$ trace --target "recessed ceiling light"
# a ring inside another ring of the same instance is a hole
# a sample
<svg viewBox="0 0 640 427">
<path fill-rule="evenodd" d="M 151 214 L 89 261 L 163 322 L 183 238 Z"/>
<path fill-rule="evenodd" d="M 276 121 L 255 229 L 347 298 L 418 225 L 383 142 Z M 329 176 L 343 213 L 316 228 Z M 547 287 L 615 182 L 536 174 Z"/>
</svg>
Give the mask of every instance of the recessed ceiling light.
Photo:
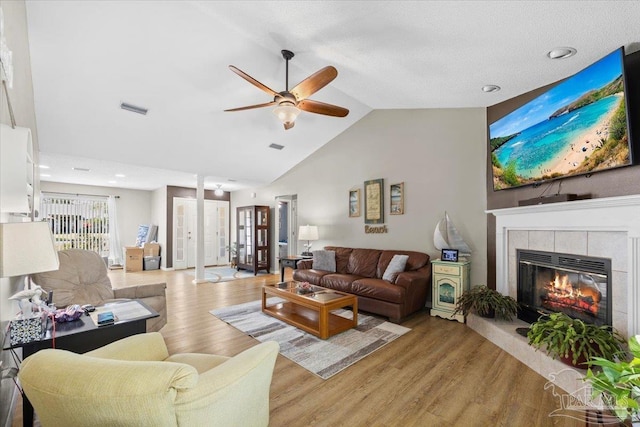
<svg viewBox="0 0 640 427">
<path fill-rule="evenodd" d="M 146 115 L 148 111 L 146 108 L 133 105 L 128 103 L 122 102 L 120 106 L 122 109 L 136 113 L 144 115 Z"/>
<path fill-rule="evenodd" d="M 568 47 L 559 47 L 553 49 L 547 53 L 547 56 L 551 59 L 565 59 L 575 55 L 578 51 L 574 48 Z"/>
<path fill-rule="evenodd" d="M 91 170 L 87 168 L 76 167 L 72 167 L 72 170 L 85 172 L 89 172 Z"/>
<path fill-rule="evenodd" d="M 49 169 L 50 167 L 46 165 L 41 165 L 43 164 L 39 165 L 39 168 L 42 169 Z"/>
<path fill-rule="evenodd" d="M 114 180 L 110 180 L 109 182 L 108 180 L 108 183 L 113 184 L 118 183 Z"/>
<path fill-rule="evenodd" d="M 500 90 L 501 89 L 500 86 L 494 85 L 486 85 L 482 87 L 482 91 L 483 91 L 487 93 L 496 92 Z"/>
<path fill-rule="evenodd" d="M 127 177 L 123 174 L 115 174 L 115 177 L 122 178 Z"/>
<path fill-rule="evenodd" d="M 40 177 L 51 177 L 51 175 L 49 174 L 40 174 Z"/>
</svg>

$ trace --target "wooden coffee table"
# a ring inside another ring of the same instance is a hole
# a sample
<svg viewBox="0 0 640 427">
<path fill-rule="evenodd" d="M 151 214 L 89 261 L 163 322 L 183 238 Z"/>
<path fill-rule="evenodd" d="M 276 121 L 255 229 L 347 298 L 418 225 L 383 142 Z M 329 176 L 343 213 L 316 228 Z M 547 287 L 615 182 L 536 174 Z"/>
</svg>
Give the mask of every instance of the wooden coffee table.
<svg viewBox="0 0 640 427">
<path fill-rule="evenodd" d="M 303 294 L 298 288 L 298 282 L 292 281 L 290 282 L 283 282 L 273 285 L 264 285 L 262 289 L 262 312 L 281 320 L 291 325 L 324 339 L 357 326 L 357 296 L 313 285 L 311 293 Z M 353 319 L 348 319 L 330 312 L 351 305 L 353 313 Z M 276 296 L 286 301 L 267 306 L 268 296 Z"/>
</svg>

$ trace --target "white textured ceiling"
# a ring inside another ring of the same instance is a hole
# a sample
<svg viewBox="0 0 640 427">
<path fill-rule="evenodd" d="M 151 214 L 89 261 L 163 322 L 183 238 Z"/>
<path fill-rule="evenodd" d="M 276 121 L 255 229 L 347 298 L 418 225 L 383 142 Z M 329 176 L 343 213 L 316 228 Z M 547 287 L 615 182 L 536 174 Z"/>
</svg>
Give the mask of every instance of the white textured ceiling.
<svg viewBox="0 0 640 427">
<path fill-rule="evenodd" d="M 229 190 L 270 183 L 374 109 L 456 108 L 489 106 L 568 76 L 620 46 L 637 51 L 640 40 L 640 1 L 278 1 L 91 1 L 27 0 L 28 25 L 41 162 L 51 167 L 43 180 L 152 190 L 163 185 L 195 185 L 195 174 L 204 175 L 207 189 L 219 184 Z M 309 98 L 346 107 L 351 113 L 343 119 L 302 112 L 294 128 L 286 132 L 268 108 L 226 113 L 222 110 L 272 101 L 269 96 L 227 69 L 231 63 L 276 91 L 284 90 L 285 65 L 280 49 L 296 52 L 290 64 L 290 87 L 326 65 L 334 65 L 340 74 L 333 82 Z M 545 53 L 558 46 L 573 46 L 579 52 L 574 58 L 551 62 Z M 119 109 L 122 101 L 150 109 L 145 117 Z M 502 86 L 501 92 L 487 94 L 480 90 L 486 83 Z M 267 147 L 272 142 L 285 146 L 280 152 Z M 71 170 L 72 166 L 92 169 L 83 173 Z"/>
</svg>

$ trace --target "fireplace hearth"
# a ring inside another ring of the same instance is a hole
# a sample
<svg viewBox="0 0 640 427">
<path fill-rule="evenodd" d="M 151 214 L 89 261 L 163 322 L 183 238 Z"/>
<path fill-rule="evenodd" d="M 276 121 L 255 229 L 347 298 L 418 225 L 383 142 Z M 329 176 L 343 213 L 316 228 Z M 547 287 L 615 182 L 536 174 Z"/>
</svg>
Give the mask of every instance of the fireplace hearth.
<svg viewBox="0 0 640 427">
<path fill-rule="evenodd" d="M 611 259 L 569 254 L 518 249 L 516 252 L 518 265 L 517 299 L 522 308 L 518 318 L 530 323 L 534 322 L 540 315 L 556 312 L 562 312 L 574 318 L 599 325 L 612 325 L 611 294 Z"/>
</svg>

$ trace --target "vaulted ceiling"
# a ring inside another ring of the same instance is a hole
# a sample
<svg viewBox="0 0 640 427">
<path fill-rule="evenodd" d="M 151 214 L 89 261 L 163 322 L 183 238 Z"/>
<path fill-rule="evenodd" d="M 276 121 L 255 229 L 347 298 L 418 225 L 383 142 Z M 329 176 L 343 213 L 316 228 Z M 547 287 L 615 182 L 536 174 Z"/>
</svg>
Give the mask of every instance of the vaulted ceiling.
<svg viewBox="0 0 640 427">
<path fill-rule="evenodd" d="M 270 183 L 374 109 L 398 109 L 486 107 L 568 76 L 620 46 L 637 51 L 640 40 L 640 1 L 169 1 L 91 1 L 27 0 L 28 26 L 41 163 L 50 166 L 42 180 L 151 190 L 164 185 L 195 185 L 195 174 L 205 176 L 206 187 L 231 190 Z M 268 102 L 273 99 L 229 70 L 230 63 L 276 91 L 285 90 L 285 63 L 279 51 L 286 48 L 296 53 L 290 64 L 290 87 L 328 64 L 338 68 L 337 78 L 310 98 L 350 109 L 348 117 L 338 118 L 302 112 L 293 129 L 285 131 L 269 107 L 232 113 L 224 109 Z M 547 51 L 560 46 L 575 47 L 578 54 L 561 62 L 547 59 Z M 149 109 L 145 116 L 119 109 L 122 101 Z M 487 84 L 499 85 L 503 90 L 487 94 L 480 89 Z M 273 143 L 285 146 L 280 151 L 268 147 Z"/>
</svg>

